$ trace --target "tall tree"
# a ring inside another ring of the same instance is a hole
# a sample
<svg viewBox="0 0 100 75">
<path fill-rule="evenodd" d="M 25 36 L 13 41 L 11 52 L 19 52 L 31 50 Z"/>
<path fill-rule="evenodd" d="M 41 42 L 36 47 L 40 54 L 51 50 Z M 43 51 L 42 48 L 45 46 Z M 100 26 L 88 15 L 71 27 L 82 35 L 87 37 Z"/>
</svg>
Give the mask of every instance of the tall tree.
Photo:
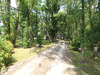
<svg viewBox="0 0 100 75">
<path fill-rule="evenodd" d="M 50 17 L 51 21 L 51 25 L 50 30 L 50 35 L 52 39 L 52 41 L 54 41 L 56 37 L 57 31 L 57 21 L 55 16 L 54 16 L 57 12 L 58 14 L 58 12 L 60 8 L 59 0 L 46 0 L 47 10 L 48 8 L 51 18 Z"/>
<path fill-rule="evenodd" d="M 10 9 L 10 5 L 11 1 L 9 0 L 7 0 L 7 32 L 9 36 L 10 34 L 10 14 L 11 16 Z"/>
<path fill-rule="evenodd" d="M 93 26 L 92 19 L 91 7 L 91 0 L 88 0 L 89 10 L 89 18 L 91 26 Z"/>
<path fill-rule="evenodd" d="M 18 28 L 19 22 L 19 6 L 20 0 L 17 0 L 17 9 L 16 18 L 15 29 L 14 34 L 14 38 L 13 42 L 14 46 L 15 46 L 17 35 Z"/>
<path fill-rule="evenodd" d="M 98 2 L 99 14 L 99 21 L 100 19 L 100 0 Z"/>
<path fill-rule="evenodd" d="M 85 18 L 84 5 L 84 0 L 82 0 L 82 27 L 81 25 L 82 29 L 82 33 L 81 31 L 82 37 L 83 40 L 84 38 L 84 34 L 85 22 Z M 84 63 L 85 59 L 85 54 L 84 45 L 82 43 L 82 60 Z"/>
</svg>

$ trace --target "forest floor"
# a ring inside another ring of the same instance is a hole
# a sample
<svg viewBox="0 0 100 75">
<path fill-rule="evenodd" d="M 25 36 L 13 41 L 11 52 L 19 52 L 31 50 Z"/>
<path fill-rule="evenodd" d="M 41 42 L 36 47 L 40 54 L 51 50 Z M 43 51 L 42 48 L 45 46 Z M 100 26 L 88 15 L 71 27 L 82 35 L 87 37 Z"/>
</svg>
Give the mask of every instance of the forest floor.
<svg viewBox="0 0 100 75">
<path fill-rule="evenodd" d="M 19 63 L 27 59 L 40 53 L 44 51 L 45 50 L 46 50 L 54 45 L 56 43 L 47 43 L 44 45 L 41 46 L 43 47 L 35 48 L 37 47 L 27 48 L 15 48 L 13 52 L 14 52 L 12 55 L 15 60 L 15 62 L 13 64 Z"/>
<path fill-rule="evenodd" d="M 64 41 L 60 41 L 60 42 L 56 44 L 47 50 L 42 52 L 42 53 L 39 54 L 35 56 L 30 58 L 30 59 L 25 60 L 25 61 L 18 64 L 10 67 L 6 73 L 3 74 L 6 75 L 76 75 L 75 69 L 76 69 L 74 65 L 72 64 L 71 57 L 68 50 L 67 45 L 68 44 Z"/>
<path fill-rule="evenodd" d="M 68 44 L 70 53 L 71 55 L 71 57 L 73 65 L 76 65 L 74 66 L 78 69 L 76 69 L 77 75 L 100 75 L 100 59 L 97 58 L 93 59 L 92 55 L 93 57 L 93 51 L 91 50 L 87 50 L 86 48 L 85 53 L 85 61 L 83 64 L 82 59 L 82 55 L 81 51 L 76 51 L 72 50 L 72 48 L 70 44 Z M 100 53 L 99 51 L 99 55 L 100 57 Z"/>
</svg>

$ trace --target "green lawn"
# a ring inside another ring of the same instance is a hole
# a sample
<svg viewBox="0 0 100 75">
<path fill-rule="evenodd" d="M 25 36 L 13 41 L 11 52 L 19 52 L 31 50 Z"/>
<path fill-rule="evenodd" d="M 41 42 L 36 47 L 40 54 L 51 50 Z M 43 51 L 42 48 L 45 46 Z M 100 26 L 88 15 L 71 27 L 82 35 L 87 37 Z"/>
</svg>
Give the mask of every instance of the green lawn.
<svg viewBox="0 0 100 75">
<path fill-rule="evenodd" d="M 77 70 L 77 75 L 100 75 L 100 59 L 95 59 L 91 58 L 93 51 L 86 50 L 85 53 L 85 59 L 86 59 L 85 63 L 82 63 L 81 57 L 82 58 L 81 54 L 82 56 L 81 52 L 79 52 L 71 50 L 71 46 L 69 44 L 69 48 L 72 58 L 73 64 L 77 67 L 76 72 Z M 100 53 L 99 54 L 100 56 Z"/>
<path fill-rule="evenodd" d="M 40 48 L 36 48 L 36 47 L 24 49 L 25 48 L 15 48 L 14 50 L 14 54 L 12 55 L 14 58 L 16 62 L 15 63 L 21 62 L 24 61 L 24 60 L 36 55 L 37 54 L 45 50 L 54 45 L 54 43 L 49 44 L 51 43 L 47 44 L 48 45 L 42 45 L 44 46 Z"/>
</svg>

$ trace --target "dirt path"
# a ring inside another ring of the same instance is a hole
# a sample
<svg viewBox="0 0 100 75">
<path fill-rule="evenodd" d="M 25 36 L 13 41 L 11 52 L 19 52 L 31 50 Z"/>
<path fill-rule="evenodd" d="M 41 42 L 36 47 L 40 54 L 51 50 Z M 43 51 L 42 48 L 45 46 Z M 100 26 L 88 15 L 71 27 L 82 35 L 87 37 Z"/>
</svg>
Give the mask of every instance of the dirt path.
<svg viewBox="0 0 100 75">
<path fill-rule="evenodd" d="M 72 64 L 72 62 L 70 58 L 70 55 L 67 49 L 67 46 L 65 41 L 61 41 L 57 44 L 56 44 L 49 49 L 43 52 L 39 55 L 38 54 L 35 58 L 31 58 L 27 60 L 25 61 L 27 62 L 23 62 L 18 65 L 15 66 L 10 68 L 4 75 L 76 75 L 75 68 Z"/>
</svg>

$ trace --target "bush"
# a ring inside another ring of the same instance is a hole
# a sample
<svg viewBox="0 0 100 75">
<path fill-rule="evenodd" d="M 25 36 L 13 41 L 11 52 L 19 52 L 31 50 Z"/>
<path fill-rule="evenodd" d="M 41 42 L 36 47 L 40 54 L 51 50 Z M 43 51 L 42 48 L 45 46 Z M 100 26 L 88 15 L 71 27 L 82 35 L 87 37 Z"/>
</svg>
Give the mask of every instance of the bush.
<svg viewBox="0 0 100 75">
<path fill-rule="evenodd" d="M 12 43 L 9 41 L 8 41 L 4 38 L 0 37 L 0 68 L 1 70 L 8 66 L 9 66 L 9 65 L 12 61 L 11 62 L 12 58 L 12 52 L 13 48 L 14 48 Z"/>
<path fill-rule="evenodd" d="M 73 48 L 73 50 L 79 50 L 80 46 L 80 41 L 77 39 L 75 39 L 71 41 L 71 44 Z"/>
<path fill-rule="evenodd" d="M 43 38 L 42 34 L 39 34 L 37 37 L 37 44 L 39 44 L 40 48 L 43 42 Z"/>
<path fill-rule="evenodd" d="M 13 33 L 9 34 L 11 35 L 6 34 L 8 35 L 3 35 L 4 39 L 5 37 L 6 39 L 11 41 L 12 43 L 14 41 L 15 37 Z"/>
<path fill-rule="evenodd" d="M 50 43 L 50 41 L 48 40 L 43 39 L 42 44 L 45 45 Z"/>
<path fill-rule="evenodd" d="M 15 48 L 16 47 L 23 47 L 23 41 L 21 40 L 16 40 Z"/>
</svg>

